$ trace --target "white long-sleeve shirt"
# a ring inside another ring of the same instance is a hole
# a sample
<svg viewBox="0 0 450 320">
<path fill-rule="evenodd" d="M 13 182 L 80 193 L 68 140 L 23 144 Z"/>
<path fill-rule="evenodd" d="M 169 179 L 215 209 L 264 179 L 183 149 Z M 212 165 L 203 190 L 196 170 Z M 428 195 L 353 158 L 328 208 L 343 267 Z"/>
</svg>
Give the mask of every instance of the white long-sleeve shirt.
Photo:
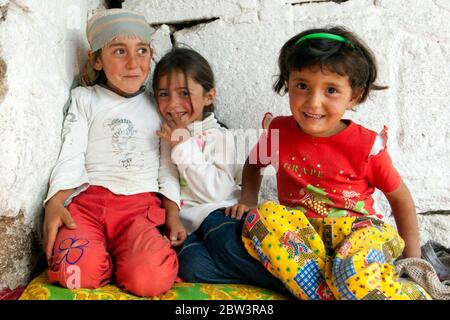
<svg viewBox="0 0 450 320">
<path fill-rule="evenodd" d="M 171 160 L 177 165 L 180 178 L 182 206 L 180 213 L 181 221 L 189 234 L 196 230 L 208 215 L 217 209 L 230 206 L 237 203 L 240 197 L 240 188 L 239 183 L 241 179 L 242 165 L 236 164 L 236 154 L 234 137 L 230 131 L 219 126 L 213 114 L 209 114 L 203 121 L 198 121 L 187 125 L 192 137 L 185 141 L 176 145 L 171 151 Z"/>
<path fill-rule="evenodd" d="M 104 87 L 97 85 L 90 87 L 79 87 L 72 90 L 72 101 L 65 120 L 62 136 L 63 140 L 59 156 L 50 178 L 48 193 L 44 205 L 57 191 L 75 188 L 76 192 L 68 199 L 68 201 L 91 185 L 102 186 L 119 195 L 129 195 L 144 192 L 159 192 L 176 203 L 180 203 L 180 190 L 178 174 L 176 167 L 170 160 L 170 147 L 166 142 L 161 142 L 155 132 L 160 129 L 161 119 L 154 105 L 148 95 L 144 92 L 128 98 L 123 97 Z"/>
</svg>

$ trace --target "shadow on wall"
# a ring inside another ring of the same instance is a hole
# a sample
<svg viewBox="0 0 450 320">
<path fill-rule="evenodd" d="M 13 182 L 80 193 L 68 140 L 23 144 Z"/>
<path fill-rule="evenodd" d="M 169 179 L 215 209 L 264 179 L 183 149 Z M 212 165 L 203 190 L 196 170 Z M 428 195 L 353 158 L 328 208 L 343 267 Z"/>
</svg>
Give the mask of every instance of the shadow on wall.
<svg viewBox="0 0 450 320">
<path fill-rule="evenodd" d="M 123 0 L 105 0 L 104 3 L 104 4 L 107 9 L 116 8 L 122 8 L 122 3 L 125 1 Z"/>
<path fill-rule="evenodd" d="M 4 60 L 0 57 L 0 103 L 2 102 L 8 91 L 7 81 L 6 79 L 7 65 Z"/>
<path fill-rule="evenodd" d="M 176 42 L 174 37 L 174 33 L 183 29 L 196 27 L 196 26 L 213 22 L 221 18 L 217 17 L 213 17 L 211 18 L 199 19 L 193 20 L 189 20 L 181 22 L 176 23 L 174 22 L 166 22 L 154 24 L 151 24 L 151 28 L 152 27 L 156 29 L 163 25 L 167 25 L 169 27 L 170 31 L 170 40 L 173 46 L 175 46 Z"/>
<path fill-rule="evenodd" d="M 6 78 L 7 66 L 5 61 L 0 57 L 0 103 L 2 102 L 8 91 L 8 88 Z M 1 6 L 0 7 L 0 23 L 6 20 L 6 17 L 8 9 L 8 4 L 5 5 Z"/>
<path fill-rule="evenodd" d="M 291 5 L 305 5 L 313 3 L 315 3 L 330 2 L 341 3 L 349 1 L 350 0 L 312 0 L 310 1 L 292 2 L 291 1 Z"/>
</svg>

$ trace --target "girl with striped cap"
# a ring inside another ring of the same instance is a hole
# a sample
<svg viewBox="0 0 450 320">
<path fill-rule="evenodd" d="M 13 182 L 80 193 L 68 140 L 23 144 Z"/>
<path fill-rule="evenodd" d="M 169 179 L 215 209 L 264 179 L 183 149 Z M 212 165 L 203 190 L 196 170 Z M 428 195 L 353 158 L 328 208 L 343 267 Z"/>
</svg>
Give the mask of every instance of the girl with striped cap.
<svg viewBox="0 0 450 320">
<path fill-rule="evenodd" d="M 48 195 L 45 200 L 44 245 L 49 265 L 48 277 L 50 282 L 55 282 L 67 288 L 98 288 L 110 282 L 113 276 L 120 287 L 136 295 L 145 296 L 160 295 L 171 288 L 177 276 L 178 266 L 177 256 L 172 246 L 180 245 L 187 235 L 179 219 L 180 192 L 177 170 L 170 161 L 170 149 L 155 133 L 160 129 L 161 119 L 144 86 L 150 72 L 151 50 L 151 29 L 143 16 L 123 9 L 110 9 L 92 16 L 87 25 L 87 37 L 91 49 L 86 67 L 81 77 L 82 86 L 72 90 L 71 102 L 64 124 L 61 151 L 50 178 Z M 165 235 L 159 230 L 165 229 Z"/>
</svg>

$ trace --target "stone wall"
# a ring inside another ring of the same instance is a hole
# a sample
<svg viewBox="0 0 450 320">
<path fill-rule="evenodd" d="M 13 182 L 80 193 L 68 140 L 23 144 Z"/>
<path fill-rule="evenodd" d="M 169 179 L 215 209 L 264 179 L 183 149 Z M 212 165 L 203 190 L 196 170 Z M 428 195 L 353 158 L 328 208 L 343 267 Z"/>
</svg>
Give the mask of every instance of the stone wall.
<svg viewBox="0 0 450 320">
<path fill-rule="evenodd" d="M 62 107 L 68 97 L 69 89 L 87 47 L 85 36 L 86 17 L 99 7 L 99 1 L 55 0 L 0 0 L 0 200 L 0 290 L 5 287 L 14 288 L 27 283 L 41 253 L 40 247 L 41 229 L 43 214 L 42 203 L 47 191 L 49 176 L 59 152 L 62 121 Z"/>
<path fill-rule="evenodd" d="M 377 92 L 355 112 L 348 113 L 347 117 L 379 132 L 385 123 L 390 128 L 389 149 L 393 160 L 413 194 L 419 215 L 422 243 L 431 238 L 450 246 L 450 147 L 449 140 L 450 104 L 450 68 L 450 35 L 446 33 L 450 19 L 450 2 L 446 0 L 358 0 L 334 1 L 241 0 L 124 0 L 123 7 L 144 13 L 155 31 L 153 35 L 156 61 L 175 43 L 188 45 L 197 50 L 210 61 L 216 74 L 218 95 L 216 105 L 218 118 L 232 128 L 259 128 L 261 118 L 266 111 L 281 115 L 289 113 L 287 98 L 275 95 L 271 89 L 274 78 L 278 52 L 285 41 L 306 28 L 333 25 L 343 25 L 357 32 L 375 52 L 380 66 L 379 83 L 390 86 L 388 90 Z M 87 46 L 84 33 L 86 20 L 94 11 L 104 8 L 99 0 L 0 0 L 0 177 L 0 288 L 14 288 L 27 282 L 36 263 L 40 246 L 42 215 L 42 201 L 46 194 L 49 175 L 59 152 L 62 120 L 62 108 L 68 96 L 73 77 L 78 73 Z M 274 177 L 266 177 L 260 199 L 276 198 Z M 379 209 L 389 214 L 389 208 L 383 195 L 376 193 Z"/>
<path fill-rule="evenodd" d="M 443 0 L 406 0 L 402 1 L 380 0 L 316 1 L 258 0 L 230 0 L 216 1 L 214 6 L 207 0 L 184 1 L 156 0 L 151 1 L 125 0 L 124 7 L 144 13 L 148 21 L 156 28 L 158 37 L 153 41 L 159 58 L 172 44 L 185 44 L 197 50 L 209 60 L 216 74 L 218 92 L 216 106 L 217 117 L 231 128 L 258 128 L 263 115 L 267 111 L 280 115 L 290 114 L 287 97 L 277 96 L 271 89 L 277 70 L 277 59 L 280 48 L 287 39 L 307 28 L 335 25 L 342 25 L 356 32 L 372 49 L 377 57 L 379 68 L 379 78 L 378 83 L 389 86 L 389 90 L 374 92 L 367 102 L 357 108 L 357 112 L 348 112 L 346 116 L 378 132 L 387 124 L 389 131 L 389 150 L 396 166 L 413 194 L 419 216 L 422 243 L 432 238 L 450 245 L 450 192 L 450 145 L 448 141 L 450 130 L 447 124 L 450 119 L 450 92 L 446 89 L 450 83 L 450 69 L 445 67 L 450 59 L 450 36 L 442 31 L 447 29 L 450 16 L 450 2 Z M 275 178 L 265 177 L 260 199 L 276 198 Z M 386 213 L 388 221 L 393 222 L 387 200 L 378 191 L 375 195 L 379 210 Z"/>
</svg>

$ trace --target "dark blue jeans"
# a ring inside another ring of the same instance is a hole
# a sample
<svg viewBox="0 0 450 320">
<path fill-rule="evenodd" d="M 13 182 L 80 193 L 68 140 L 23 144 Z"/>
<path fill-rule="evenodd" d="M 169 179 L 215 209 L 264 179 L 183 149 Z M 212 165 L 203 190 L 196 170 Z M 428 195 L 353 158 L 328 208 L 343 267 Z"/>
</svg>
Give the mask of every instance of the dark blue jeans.
<svg viewBox="0 0 450 320">
<path fill-rule="evenodd" d="M 189 282 L 218 283 L 237 283 L 253 285 L 286 293 L 286 290 L 281 281 L 264 268 L 260 262 L 248 254 L 241 240 L 241 235 L 244 219 L 239 220 L 228 217 L 224 215 L 224 210 L 220 209 L 211 213 L 196 231 L 190 234 L 178 254 L 179 260 L 179 276 Z"/>
</svg>

